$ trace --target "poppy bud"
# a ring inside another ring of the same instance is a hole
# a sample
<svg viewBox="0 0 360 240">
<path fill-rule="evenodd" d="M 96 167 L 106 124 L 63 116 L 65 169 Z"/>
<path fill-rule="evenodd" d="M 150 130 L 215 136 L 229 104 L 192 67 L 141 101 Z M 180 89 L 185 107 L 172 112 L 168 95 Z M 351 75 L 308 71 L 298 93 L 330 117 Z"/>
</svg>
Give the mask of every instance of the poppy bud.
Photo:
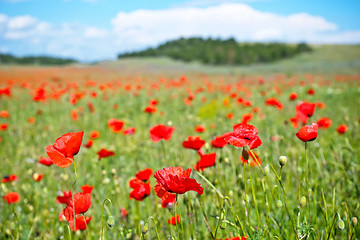
<svg viewBox="0 0 360 240">
<path fill-rule="evenodd" d="M 247 150 L 244 149 L 246 148 L 243 148 L 242 155 L 243 158 L 247 161 L 249 158 L 249 154 Z"/>
<path fill-rule="evenodd" d="M 149 224 L 147 222 L 142 229 L 142 234 L 144 234 L 144 235 L 148 232 L 149 228 Z"/>
<path fill-rule="evenodd" d="M 277 200 L 276 202 L 276 206 L 279 208 L 283 207 L 282 206 L 282 201 L 281 200 Z"/>
<path fill-rule="evenodd" d="M 354 227 L 355 226 L 356 226 L 358 221 L 356 217 L 353 217 L 351 220 L 351 221 Z"/>
<path fill-rule="evenodd" d="M 337 221 L 337 225 L 339 229 L 339 230 L 343 230 L 345 228 L 345 224 L 343 220 L 339 218 L 338 223 Z"/>
<path fill-rule="evenodd" d="M 269 174 L 270 170 L 270 168 L 268 164 L 264 167 L 264 176 L 267 176 Z"/>
<path fill-rule="evenodd" d="M 107 220 L 107 224 L 110 229 L 114 226 L 115 222 L 114 217 L 113 216 L 109 216 Z"/>
<path fill-rule="evenodd" d="M 227 225 L 228 224 L 224 221 L 222 221 L 220 227 L 222 230 L 226 229 Z"/>
<path fill-rule="evenodd" d="M 287 157 L 285 156 L 280 156 L 279 159 L 279 163 L 281 167 L 281 168 L 286 165 L 287 159 Z"/>
<path fill-rule="evenodd" d="M 306 204 L 306 202 L 307 200 L 305 196 L 302 196 L 300 200 L 300 204 L 301 206 L 305 206 Z"/>
</svg>

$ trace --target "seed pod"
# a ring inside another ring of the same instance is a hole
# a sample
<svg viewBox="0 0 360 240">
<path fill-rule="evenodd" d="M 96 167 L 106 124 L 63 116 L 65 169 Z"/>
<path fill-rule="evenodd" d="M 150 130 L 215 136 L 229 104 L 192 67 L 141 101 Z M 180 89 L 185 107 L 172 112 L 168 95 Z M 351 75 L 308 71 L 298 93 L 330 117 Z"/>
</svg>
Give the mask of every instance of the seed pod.
<svg viewBox="0 0 360 240">
<path fill-rule="evenodd" d="M 285 156 L 280 156 L 279 159 L 279 163 L 281 167 L 285 166 L 287 161 L 287 157 Z"/>
<path fill-rule="evenodd" d="M 145 235 L 148 231 L 149 229 L 149 225 L 147 222 L 142 229 L 142 233 Z"/>
<path fill-rule="evenodd" d="M 114 226 L 115 222 L 114 217 L 113 216 L 109 216 L 107 220 L 107 224 L 110 229 Z"/>
<path fill-rule="evenodd" d="M 282 206 L 282 201 L 281 200 L 277 200 L 276 202 L 276 206 L 279 208 L 283 207 Z"/>
<path fill-rule="evenodd" d="M 244 148 L 243 147 L 242 156 L 246 161 L 249 159 L 249 155 L 248 151 Z"/>
<path fill-rule="evenodd" d="M 270 168 L 268 164 L 264 167 L 264 176 L 267 176 L 269 174 L 270 170 Z"/>
<path fill-rule="evenodd" d="M 300 204 L 303 208 L 306 204 L 306 202 L 307 200 L 305 196 L 302 196 L 300 200 Z"/>
<path fill-rule="evenodd" d="M 343 220 L 341 219 L 339 219 L 337 223 L 337 225 L 339 229 L 339 230 L 343 230 L 345 228 L 345 224 Z"/>
<path fill-rule="evenodd" d="M 356 226 L 358 221 L 356 217 L 352 217 L 351 221 L 354 227 L 355 226 Z"/>
</svg>

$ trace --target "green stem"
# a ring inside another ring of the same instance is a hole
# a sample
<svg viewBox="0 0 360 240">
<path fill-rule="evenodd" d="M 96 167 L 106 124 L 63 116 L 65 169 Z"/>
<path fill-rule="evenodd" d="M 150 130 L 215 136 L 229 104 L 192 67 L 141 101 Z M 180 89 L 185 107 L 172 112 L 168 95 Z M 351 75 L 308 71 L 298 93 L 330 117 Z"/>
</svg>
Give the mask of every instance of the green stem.
<svg viewBox="0 0 360 240">
<path fill-rule="evenodd" d="M 232 203 L 229 197 L 227 196 L 226 196 L 222 199 L 224 200 L 222 201 L 227 200 L 230 206 L 234 219 L 235 224 L 237 222 L 238 222 L 242 231 L 242 235 L 245 236 L 246 236 L 246 233 L 243 227 L 239 218 L 235 213 Z"/>
<path fill-rule="evenodd" d="M 104 239 L 104 221 L 103 217 L 104 209 L 106 201 L 108 201 L 112 207 L 112 201 L 108 198 L 107 198 L 103 201 L 102 208 L 101 217 L 101 221 L 102 225 L 101 232 L 100 240 L 103 239 Z"/>
<path fill-rule="evenodd" d="M 156 219 L 155 221 L 154 217 L 150 216 L 147 221 L 148 223 L 150 219 L 151 220 L 152 220 L 154 224 L 155 228 L 156 236 L 157 234 L 157 239 L 160 240 L 160 239 L 157 228 L 156 223 Z"/>
<path fill-rule="evenodd" d="M 246 210 L 245 214 L 247 218 L 247 223 L 249 227 L 250 225 L 250 219 L 248 210 L 247 199 L 247 186 L 245 166 L 245 162 L 243 165 L 244 182 L 244 188 L 245 196 L 244 194 L 245 204 L 245 212 Z"/>
<path fill-rule="evenodd" d="M 214 189 L 217 194 L 218 194 L 220 198 L 224 198 L 224 197 L 218 189 L 204 176 L 199 172 L 197 171 L 195 171 L 197 175 L 201 177 L 210 187 Z"/>
<path fill-rule="evenodd" d="M 308 180 L 309 165 L 307 155 L 307 142 L 305 142 L 305 157 L 306 163 L 305 172 L 306 188 L 308 189 L 306 189 L 308 200 L 307 198 L 308 208 L 309 224 L 310 226 L 311 222 L 311 213 L 310 198 L 310 194 Z"/>
<path fill-rule="evenodd" d="M 284 195 L 284 204 L 291 222 L 296 238 L 297 239 L 299 240 L 298 236 L 294 222 L 287 205 L 287 195 L 281 179 L 276 171 L 272 165 L 271 163 L 270 165 L 271 167 L 276 176 L 277 179 L 283 191 Z"/>
<path fill-rule="evenodd" d="M 72 186 L 73 191 L 72 194 L 73 210 L 73 214 L 74 220 L 73 218 L 74 226 L 74 230 L 76 233 L 76 218 L 75 203 L 74 199 L 75 189 L 75 185 L 77 181 L 77 177 L 76 164 L 74 160 L 73 164 L 74 168 L 74 172 L 75 180 Z"/>
<path fill-rule="evenodd" d="M 250 179 L 250 183 L 252 191 L 252 195 L 254 200 L 255 208 L 257 216 L 258 224 L 259 228 L 261 226 L 260 217 L 258 210 L 258 208 L 256 198 L 255 192 L 252 182 L 251 177 L 251 173 L 249 165 L 247 168 L 248 168 L 249 177 Z"/>
</svg>

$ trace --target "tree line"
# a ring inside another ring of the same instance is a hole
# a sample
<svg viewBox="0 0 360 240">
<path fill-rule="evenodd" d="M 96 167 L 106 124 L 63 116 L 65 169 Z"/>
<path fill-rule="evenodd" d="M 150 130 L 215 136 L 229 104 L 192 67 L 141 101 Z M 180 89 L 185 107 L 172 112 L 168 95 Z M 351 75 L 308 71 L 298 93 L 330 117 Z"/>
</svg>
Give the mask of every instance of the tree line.
<svg viewBox="0 0 360 240">
<path fill-rule="evenodd" d="M 285 58 L 289 58 L 301 53 L 312 51 L 311 47 L 305 43 L 294 44 L 276 43 L 238 43 L 232 38 L 226 40 L 206 38 L 208 39 L 192 37 L 194 38 L 182 38 L 164 43 L 155 48 L 148 48 L 142 51 L 137 51 L 120 54 L 119 53 L 118 58 L 135 57 L 166 56 L 187 62 L 194 61 L 199 61 L 206 64 L 221 65 L 237 65 L 273 62 Z"/>
<path fill-rule="evenodd" d="M 9 54 L 0 54 L 0 64 L 12 64 L 33 65 L 63 65 L 67 64 L 76 63 L 77 61 L 73 59 L 67 58 L 66 59 L 53 57 L 43 56 L 36 56 L 16 57 Z"/>
</svg>

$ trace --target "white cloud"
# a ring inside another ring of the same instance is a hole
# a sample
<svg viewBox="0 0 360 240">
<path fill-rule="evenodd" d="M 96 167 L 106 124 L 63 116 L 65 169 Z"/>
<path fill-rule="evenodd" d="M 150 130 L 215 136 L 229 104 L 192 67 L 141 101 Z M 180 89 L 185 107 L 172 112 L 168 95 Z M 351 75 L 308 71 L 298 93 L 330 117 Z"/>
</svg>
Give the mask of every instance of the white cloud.
<svg viewBox="0 0 360 240">
<path fill-rule="evenodd" d="M 247 5 L 243 4 L 232 3 L 204 8 L 188 7 L 183 7 L 160 10 L 139 10 L 127 13 L 121 11 L 112 21 L 114 30 L 117 35 L 117 43 L 125 48 L 130 46 L 134 48 L 149 45 L 155 45 L 163 41 L 183 36 L 221 37 L 222 38 L 234 37 L 240 41 L 303 41 L 301 40 L 311 41 L 313 37 L 326 32 L 332 32 L 337 30 L 336 24 L 329 22 L 324 18 L 303 13 L 294 14 L 287 16 L 264 12 L 256 10 Z"/>
<path fill-rule="evenodd" d="M 85 32 L 84 36 L 87 38 L 103 38 L 109 35 L 108 31 L 104 29 L 100 29 L 95 27 L 90 27 L 86 29 Z"/>
<path fill-rule="evenodd" d="M 20 29 L 30 27 L 37 23 L 38 21 L 37 19 L 32 17 L 28 15 L 26 15 L 24 16 L 14 17 L 9 19 L 8 24 L 8 28 L 11 29 Z"/>
</svg>

